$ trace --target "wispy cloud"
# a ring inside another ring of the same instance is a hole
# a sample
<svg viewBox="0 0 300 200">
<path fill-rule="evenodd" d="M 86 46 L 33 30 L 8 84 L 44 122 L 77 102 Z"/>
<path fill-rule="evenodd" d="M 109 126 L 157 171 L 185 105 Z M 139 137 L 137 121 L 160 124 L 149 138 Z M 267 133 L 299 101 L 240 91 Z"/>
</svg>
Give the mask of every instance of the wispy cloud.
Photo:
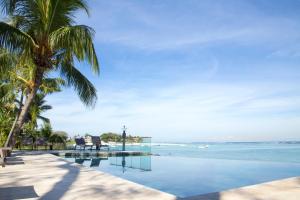
<svg viewBox="0 0 300 200">
<path fill-rule="evenodd" d="M 292 42 L 300 38 L 299 34 L 300 26 L 296 19 L 290 18 L 283 16 L 266 15 L 264 10 L 256 7 L 249 1 L 232 1 L 228 2 L 220 1 L 214 1 L 213 3 L 206 1 L 155 1 L 151 3 L 146 1 L 98 1 L 92 5 L 92 19 L 83 21 L 95 26 L 97 40 L 101 43 L 114 43 L 136 48 L 151 50 L 163 50 L 183 48 L 189 46 L 210 45 L 214 45 L 218 42 L 228 42 L 246 45 L 263 44 L 275 46 L 280 45 L 284 42 Z"/>
<path fill-rule="evenodd" d="M 278 90 L 271 90 L 267 87 L 258 89 L 258 88 L 245 85 L 236 86 L 231 84 L 213 85 L 189 85 L 191 84 L 172 87 L 167 87 L 148 91 L 150 98 L 143 96 L 139 96 L 144 92 L 136 91 L 102 91 L 102 97 L 94 110 L 86 110 L 78 100 L 66 101 L 65 99 L 57 103 L 49 114 L 52 120 L 54 126 L 63 128 L 73 134 L 78 133 L 82 133 L 90 131 L 96 134 L 106 131 L 116 131 L 120 132 L 120 127 L 124 124 L 130 127 L 130 132 L 134 134 L 153 136 L 155 140 L 180 140 L 184 139 L 189 140 L 196 139 L 211 140 L 210 134 L 215 132 L 214 140 L 220 140 L 229 136 L 238 140 L 244 137 L 261 139 L 268 138 L 269 132 L 281 134 L 287 131 L 296 137 L 297 131 L 292 129 L 296 123 L 300 122 L 300 117 L 296 117 L 294 111 L 300 111 L 300 96 L 282 97 Z M 283 121 L 277 115 L 287 115 Z M 270 95 L 266 96 L 267 89 Z M 173 135 L 178 136 L 173 139 Z M 278 139 L 281 137 L 274 137 Z"/>
<path fill-rule="evenodd" d="M 275 57 L 284 58 L 299 58 L 300 56 L 300 41 L 297 45 L 297 43 L 292 45 L 293 46 L 283 47 L 280 49 L 278 49 L 272 52 L 268 57 L 271 58 L 277 58 Z"/>
</svg>

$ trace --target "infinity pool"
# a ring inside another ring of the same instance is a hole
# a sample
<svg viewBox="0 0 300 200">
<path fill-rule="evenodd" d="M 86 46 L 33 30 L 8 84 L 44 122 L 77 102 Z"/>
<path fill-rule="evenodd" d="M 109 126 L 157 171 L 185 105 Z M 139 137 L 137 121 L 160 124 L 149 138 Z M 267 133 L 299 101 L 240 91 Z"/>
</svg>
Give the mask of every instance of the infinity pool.
<svg viewBox="0 0 300 200">
<path fill-rule="evenodd" d="M 180 197 L 184 197 L 220 191 L 228 189 L 250 185 L 280 179 L 296 176 L 300 176 L 300 163 L 284 162 L 257 161 L 239 160 L 214 159 L 196 158 L 169 156 L 130 156 L 126 157 L 89 158 L 66 158 L 64 159 L 82 164 L 88 167 L 92 167 L 96 170 L 102 171 L 140 184 L 173 194 Z"/>
</svg>

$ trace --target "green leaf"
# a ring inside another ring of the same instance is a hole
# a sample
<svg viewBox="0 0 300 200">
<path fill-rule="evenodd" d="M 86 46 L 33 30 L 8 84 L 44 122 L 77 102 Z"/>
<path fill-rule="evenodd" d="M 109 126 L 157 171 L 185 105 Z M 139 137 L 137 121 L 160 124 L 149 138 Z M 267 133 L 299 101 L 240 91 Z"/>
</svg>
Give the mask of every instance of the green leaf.
<svg viewBox="0 0 300 200">
<path fill-rule="evenodd" d="M 30 50 L 36 47 L 39 47 L 35 43 L 32 37 L 26 33 L 4 22 L 0 22 L 0 47 L 1 45 L 4 49 L 5 48 L 11 52 L 21 52 L 25 50 Z"/>
<path fill-rule="evenodd" d="M 74 67 L 72 62 L 68 61 L 64 61 L 60 66 L 60 71 L 61 73 L 65 78 L 68 85 L 73 86 L 78 95 L 83 103 L 87 106 L 94 106 L 96 102 L 97 98 L 97 94 L 96 89 L 90 81 L 78 70 Z"/>
<path fill-rule="evenodd" d="M 91 28 L 87 26 L 83 25 L 76 25 L 78 26 L 73 26 L 63 27 L 51 33 L 50 38 L 50 43 L 53 49 L 65 49 L 65 52 L 70 55 L 70 54 L 75 56 L 79 61 L 82 61 L 87 60 L 88 62 L 91 66 L 94 73 L 99 74 L 99 65 L 97 57 L 92 40 L 92 38 L 94 34 L 94 30 Z"/>
</svg>

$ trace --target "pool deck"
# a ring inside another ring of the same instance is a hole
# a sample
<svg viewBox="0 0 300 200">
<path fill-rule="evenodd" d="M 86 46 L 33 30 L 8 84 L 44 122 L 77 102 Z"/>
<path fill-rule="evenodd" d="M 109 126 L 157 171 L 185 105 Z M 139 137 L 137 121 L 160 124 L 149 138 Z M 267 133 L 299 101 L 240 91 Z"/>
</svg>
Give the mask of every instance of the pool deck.
<svg viewBox="0 0 300 200">
<path fill-rule="evenodd" d="M 295 177 L 281 180 L 274 181 L 261 184 L 254 185 L 233 189 L 220 192 L 213 193 L 202 195 L 186 198 L 183 200 L 300 200 L 300 177 Z"/>
<path fill-rule="evenodd" d="M 54 155 L 43 153 L 34 154 L 30 153 L 9 158 L 8 165 L 4 168 L 0 168 L 0 200 L 25 199 L 33 200 L 38 199 L 48 200 L 52 199 L 73 200 L 79 199 L 120 200 L 172 200 L 181 199 L 169 194 L 153 189 L 101 172 L 80 165 L 75 163 L 68 162 Z M 283 200 L 287 199 L 292 200 L 300 199 L 300 177 L 291 178 L 255 185 L 214 193 L 186 198 L 182 200 Z"/>
</svg>

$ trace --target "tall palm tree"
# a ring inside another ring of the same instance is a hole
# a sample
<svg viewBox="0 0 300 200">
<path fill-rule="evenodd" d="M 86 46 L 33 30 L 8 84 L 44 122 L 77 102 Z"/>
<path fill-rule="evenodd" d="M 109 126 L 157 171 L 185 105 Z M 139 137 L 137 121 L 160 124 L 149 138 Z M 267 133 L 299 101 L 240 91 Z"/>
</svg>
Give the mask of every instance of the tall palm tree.
<svg viewBox="0 0 300 200">
<path fill-rule="evenodd" d="M 24 105 L 19 116 L 14 130 L 8 138 L 8 142 L 13 135 L 19 133 L 28 113 L 30 107 L 42 82 L 44 76 L 53 71 L 58 71 L 66 81 L 68 85 L 74 87 L 83 103 L 88 106 L 93 106 L 97 100 L 96 89 L 92 84 L 75 66 L 75 60 L 81 62 L 86 61 L 89 65 L 95 74 L 99 74 L 99 66 L 92 39 L 94 34 L 93 28 L 83 25 L 76 25 L 74 18 L 75 13 L 83 9 L 88 15 L 88 8 L 84 0 L 1 0 L 1 4 L 5 13 L 8 17 L 8 22 L 0 22 L 0 45 L 13 53 L 18 54 L 27 60 L 30 60 L 34 65 L 33 80 L 29 91 L 26 97 Z"/>
<path fill-rule="evenodd" d="M 0 108 L 1 106 L 0 113 L 0 145 L 4 144 L 6 138 L 9 132 L 11 132 L 17 121 L 17 117 L 18 117 L 20 113 L 21 103 L 23 100 L 23 92 L 22 88 L 25 88 L 19 82 L 16 77 L 19 77 L 20 74 L 24 74 L 20 71 L 18 71 L 18 63 L 21 63 L 21 59 L 18 59 L 18 56 L 9 52 L 4 48 L 0 48 Z M 13 127 L 9 129 L 12 123 Z M 20 103 L 16 104 L 16 100 Z"/>
<path fill-rule="evenodd" d="M 0 73 L 0 96 L 1 98 L 0 103 L 1 107 L 0 114 L 1 119 L 0 132 L 0 146 L 3 142 L 3 138 L 7 137 L 8 129 L 11 123 L 13 125 L 9 132 L 11 135 L 12 131 L 13 131 L 22 108 L 24 106 L 23 101 L 24 95 L 27 95 L 30 91 L 33 80 L 34 69 L 32 66 L 33 64 L 27 61 L 20 58 L 15 54 L 11 53 L 4 49 L 0 47 L 0 71 L 4 73 Z M 52 108 L 48 105 L 44 106 L 43 104 L 45 103 L 44 97 L 48 94 L 61 91 L 61 86 L 65 86 L 65 81 L 60 78 L 52 78 L 44 77 L 34 101 L 29 110 L 29 114 L 26 118 L 25 122 L 29 122 L 32 121 L 32 127 L 35 128 L 37 127 L 37 118 L 48 121 L 50 120 L 39 115 L 46 110 Z M 15 119 L 13 123 L 12 122 L 13 114 L 15 115 Z"/>
</svg>

